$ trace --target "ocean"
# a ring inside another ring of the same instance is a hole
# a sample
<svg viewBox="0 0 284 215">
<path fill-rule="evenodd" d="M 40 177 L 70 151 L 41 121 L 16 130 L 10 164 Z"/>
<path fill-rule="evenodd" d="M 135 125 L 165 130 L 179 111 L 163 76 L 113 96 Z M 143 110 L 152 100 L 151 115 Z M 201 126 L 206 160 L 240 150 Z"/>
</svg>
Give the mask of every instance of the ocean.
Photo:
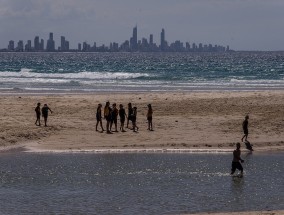
<svg viewBox="0 0 284 215">
<path fill-rule="evenodd" d="M 235 90 L 239 91 L 262 90 L 273 90 L 284 89 L 284 52 L 231 52 L 229 53 L 0 53 L 0 90 L 3 92 L 33 92 L 37 91 L 44 92 L 61 92 L 65 93 L 74 92 L 132 92 L 138 91 L 142 92 L 155 91 L 212 91 Z"/>
</svg>

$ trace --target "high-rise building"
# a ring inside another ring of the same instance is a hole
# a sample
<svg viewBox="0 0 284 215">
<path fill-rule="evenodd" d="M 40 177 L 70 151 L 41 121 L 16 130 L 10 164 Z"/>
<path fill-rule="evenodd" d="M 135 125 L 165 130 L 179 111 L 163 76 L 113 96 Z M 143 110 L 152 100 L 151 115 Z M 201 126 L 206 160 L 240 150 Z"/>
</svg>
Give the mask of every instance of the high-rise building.
<svg viewBox="0 0 284 215">
<path fill-rule="evenodd" d="M 50 33 L 49 36 L 49 40 L 48 38 L 47 44 L 46 51 L 51 51 L 49 52 L 55 51 L 55 41 L 53 39 L 53 33 Z"/>
<path fill-rule="evenodd" d="M 165 31 L 163 28 L 161 32 L 160 47 L 161 51 L 165 51 L 166 47 L 165 35 Z"/>
<path fill-rule="evenodd" d="M 23 52 L 21 51 L 25 51 L 24 50 L 23 40 L 20 40 L 17 45 L 16 51 Z"/>
<path fill-rule="evenodd" d="M 78 43 L 78 51 L 81 51 L 82 49 L 82 44 L 80 43 Z"/>
<path fill-rule="evenodd" d="M 25 46 L 25 51 L 32 51 L 32 45 L 31 40 L 28 40 L 26 45 Z"/>
<path fill-rule="evenodd" d="M 12 40 L 10 40 L 8 46 L 8 51 L 14 51 L 14 41 Z"/>
<path fill-rule="evenodd" d="M 34 40 L 34 49 L 35 51 L 39 51 L 40 49 L 40 47 L 39 36 L 36 36 Z"/>
<path fill-rule="evenodd" d="M 60 49 L 61 51 L 65 51 L 65 37 L 63 36 L 61 36 L 61 45 Z"/>
<path fill-rule="evenodd" d="M 43 51 L 44 51 L 44 41 L 45 40 L 41 39 L 40 46 L 40 50 Z"/>
<path fill-rule="evenodd" d="M 150 34 L 149 43 L 151 45 L 153 45 L 153 34 Z"/>
<path fill-rule="evenodd" d="M 133 32 L 131 40 L 131 47 L 132 51 L 137 51 L 138 50 L 138 46 L 137 31 L 137 27 L 136 25 L 133 29 Z"/>
</svg>

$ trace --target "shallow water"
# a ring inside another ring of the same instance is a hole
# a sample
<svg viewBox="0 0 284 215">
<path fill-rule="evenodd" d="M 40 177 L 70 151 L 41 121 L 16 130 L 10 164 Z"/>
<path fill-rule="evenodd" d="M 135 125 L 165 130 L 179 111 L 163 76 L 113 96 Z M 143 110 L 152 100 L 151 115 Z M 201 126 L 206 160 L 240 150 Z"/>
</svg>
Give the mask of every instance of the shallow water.
<svg viewBox="0 0 284 215">
<path fill-rule="evenodd" d="M 0 206 L 2 214 L 168 214 L 206 212 L 241 211 L 284 209 L 283 153 L 269 153 L 243 154 L 245 175 L 242 179 L 229 176 L 232 154 L 172 154 L 168 153 L 138 154 L 133 153 L 125 154 L 90 154 L 86 153 L 66 154 L 2 153 L 0 157 Z"/>
</svg>

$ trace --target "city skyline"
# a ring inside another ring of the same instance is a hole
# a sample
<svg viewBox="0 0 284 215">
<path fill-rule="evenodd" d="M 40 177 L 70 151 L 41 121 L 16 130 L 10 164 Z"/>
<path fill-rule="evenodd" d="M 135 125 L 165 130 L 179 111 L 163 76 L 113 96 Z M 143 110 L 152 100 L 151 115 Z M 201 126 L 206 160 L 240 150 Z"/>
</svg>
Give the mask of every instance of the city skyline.
<svg viewBox="0 0 284 215">
<path fill-rule="evenodd" d="M 0 0 L 0 48 L 7 47 L 7 42 L 12 38 L 16 41 L 21 40 L 26 41 L 36 35 L 45 39 L 50 32 L 54 32 L 56 42 L 60 40 L 59 36 L 67 35 L 72 48 L 76 48 L 77 41 L 95 41 L 99 44 L 108 44 L 111 40 L 121 44 L 128 37 L 130 28 L 136 23 L 139 27 L 140 37 L 146 37 L 150 34 L 159 35 L 162 28 L 167 29 L 167 41 L 173 41 L 177 38 L 183 41 L 220 44 L 229 44 L 233 50 L 284 50 L 284 25 L 283 21 L 284 0 L 278 0 L 181 0 L 177 1 L 161 0 L 152 1 L 124 0 L 119 1 L 111 0 L 63 0 L 59 1 L 53 0 L 40 1 L 36 0 Z"/>
<path fill-rule="evenodd" d="M 176 40 L 172 42 L 167 42 L 166 37 L 165 28 L 162 28 L 159 39 L 158 43 L 154 43 L 154 35 L 150 34 L 148 38 L 142 37 L 140 40 L 138 37 L 138 26 L 136 25 L 133 29 L 129 40 L 126 39 L 123 43 L 110 42 L 109 45 L 103 44 L 98 46 L 95 40 L 92 45 L 86 41 L 82 43 L 79 41 L 77 48 L 70 48 L 70 43 L 65 36 L 60 36 L 60 41 L 59 45 L 56 45 L 53 32 L 50 32 L 45 47 L 45 40 L 39 37 L 40 36 L 35 36 L 33 42 L 30 38 L 26 43 L 22 40 L 16 42 L 13 40 L 9 40 L 7 48 L 0 49 L 0 51 L 31 52 L 67 52 L 71 51 L 88 52 L 118 52 L 122 51 L 127 52 L 220 52 L 231 51 L 228 44 L 225 48 L 225 46 L 215 44 L 215 45 L 210 44 L 183 42 L 179 40 Z"/>
</svg>

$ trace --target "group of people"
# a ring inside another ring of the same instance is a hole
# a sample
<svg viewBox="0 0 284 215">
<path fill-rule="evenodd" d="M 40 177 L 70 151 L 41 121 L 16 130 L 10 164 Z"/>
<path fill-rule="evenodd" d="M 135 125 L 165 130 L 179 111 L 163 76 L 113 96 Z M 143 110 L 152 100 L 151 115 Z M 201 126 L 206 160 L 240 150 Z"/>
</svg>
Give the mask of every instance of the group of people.
<svg viewBox="0 0 284 215">
<path fill-rule="evenodd" d="M 41 122 L 40 120 L 41 114 L 44 119 L 44 125 L 47 126 L 47 122 L 48 114 L 49 110 L 52 114 L 52 110 L 47 106 L 49 105 L 45 104 L 44 105 L 41 109 L 41 103 L 37 103 L 37 105 L 35 109 L 36 114 L 36 118 L 35 125 L 40 126 L 41 126 Z"/>
<path fill-rule="evenodd" d="M 137 107 L 132 107 L 132 103 L 128 103 L 128 115 L 126 112 L 122 104 L 120 104 L 118 110 L 116 103 L 112 103 L 112 108 L 109 101 L 105 104 L 103 115 L 102 114 L 102 104 L 98 104 L 96 115 L 96 121 L 97 119 L 96 127 L 96 131 L 98 131 L 98 124 L 102 128 L 101 132 L 105 131 L 102 121 L 103 117 L 106 121 L 106 133 L 112 133 L 112 129 L 114 125 L 114 132 L 118 132 L 118 115 L 120 118 L 120 131 L 126 132 L 124 126 L 126 120 L 126 128 L 130 128 L 131 129 L 135 132 L 139 130 L 139 128 L 136 123 L 137 123 Z M 241 153 L 240 149 L 241 145 L 240 143 L 236 143 L 236 149 L 233 153 L 233 158 L 231 171 L 231 175 L 233 175 L 237 168 L 240 172 L 240 178 L 243 174 L 243 168 L 241 164 L 245 161 L 240 157 Z M 35 110 L 36 114 L 36 119 L 35 123 L 37 126 L 41 126 L 41 122 L 40 120 L 41 114 L 44 119 L 44 125 L 47 126 L 47 120 L 49 110 L 52 114 L 52 110 L 51 110 L 46 103 L 41 109 L 41 103 L 37 103 Z M 153 131 L 152 121 L 153 111 L 151 104 L 148 104 L 147 118 L 148 124 L 148 130 Z M 241 140 L 247 142 L 248 134 L 248 121 L 249 117 L 247 114 L 242 124 L 244 134 Z M 131 128 L 129 126 L 130 121 L 133 123 Z"/>
<path fill-rule="evenodd" d="M 96 127 L 96 131 L 98 131 L 98 126 L 99 124 L 101 128 L 101 132 L 106 131 L 108 134 L 112 133 L 112 129 L 114 125 L 114 132 L 118 132 L 118 115 L 120 119 L 120 131 L 125 132 L 126 132 L 125 127 L 125 121 L 126 123 L 126 128 L 129 128 L 133 130 L 133 132 L 136 132 L 140 129 L 137 125 L 137 107 L 132 107 L 132 103 L 128 103 L 128 114 L 126 114 L 126 111 L 121 103 L 118 110 L 116 103 L 113 103 L 111 107 L 109 100 L 105 105 L 103 115 L 102 112 L 102 104 L 98 104 L 96 115 L 96 121 L 97 119 Z M 147 116 L 148 126 L 148 130 L 153 131 L 152 120 L 153 110 L 151 104 L 148 104 L 147 107 L 148 107 Z M 104 129 L 102 121 L 103 117 L 106 121 L 106 129 Z M 133 127 L 129 127 L 130 122 L 131 120 L 132 126 Z"/>
</svg>

